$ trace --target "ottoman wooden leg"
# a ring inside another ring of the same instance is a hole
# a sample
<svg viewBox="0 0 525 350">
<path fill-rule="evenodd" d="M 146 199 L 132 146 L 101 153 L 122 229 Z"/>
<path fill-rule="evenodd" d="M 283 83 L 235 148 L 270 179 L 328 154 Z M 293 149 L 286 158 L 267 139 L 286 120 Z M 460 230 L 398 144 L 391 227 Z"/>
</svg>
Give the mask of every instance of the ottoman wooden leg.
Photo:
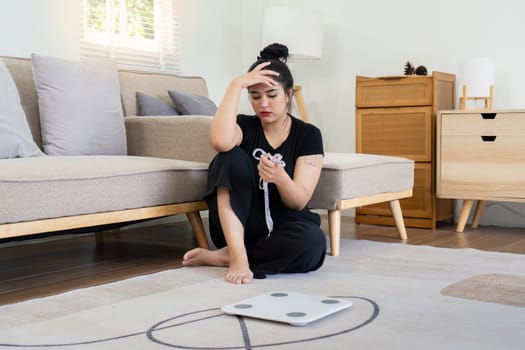
<svg viewBox="0 0 525 350">
<path fill-rule="evenodd" d="M 328 210 L 329 226 L 330 251 L 330 255 L 335 256 L 339 256 L 340 250 L 340 242 L 341 220 L 341 210 Z"/>
<path fill-rule="evenodd" d="M 403 217 L 401 208 L 399 200 L 394 200 L 389 202 L 390 209 L 394 218 L 395 222 L 401 240 L 407 240 L 407 235 Z"/>
</svg>

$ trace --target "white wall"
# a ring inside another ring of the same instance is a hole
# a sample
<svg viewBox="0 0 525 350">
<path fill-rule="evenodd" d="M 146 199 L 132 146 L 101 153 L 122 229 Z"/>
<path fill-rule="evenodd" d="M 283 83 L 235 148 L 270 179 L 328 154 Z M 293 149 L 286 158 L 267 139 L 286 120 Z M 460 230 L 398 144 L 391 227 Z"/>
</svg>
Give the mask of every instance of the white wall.
<svg viewBox="0 0 525 350">
<path fill-rule="evenodd" d="M 221 99 L 226 87 L 232 76 L 240 73 L 243 65 L 243 54 L 240 22 L 241 20 L 242 1 L 238 0 L 175 0 L 178 16 L 180 59 L 181 72 L 185 75 L 198 75 L 205 78 L 208 85 L 210 97 L 218 103 Z"/>
<path fill-rule="evenodd" d="M 22 57 L 29 57 L 32 52 L 47 55 L 55 55 L 67 58 L 74 58 L 79 56 L 79 36 L 81 12 L 80 1 L 64 0 L 0 0 L 0 55 Z"/>
<path fill-rule="evenodd" d="M 352 152 L 355 148 L 355 75 L 376 76 L 402 74 L 407 59 L 417 65 L 425 65 L 430 71 L 437 70 L 458 74 L 461 61 L 473 57 L 493 57 L 496 67 L 494 108 L 525 108 L 525 71 L 522 67 L 525 60 L 525 46 L 523 42 L 525 23 L 522 19 L 525 7 L 521 0 L 400 0 L 396 1 L 378 0 L 174 0 L 178 9 L 180 30 L 181 67 L 184 74 L 206 77 L 211 98 L 219 103 L 226 86 L 232 77 L 243 73 L 253 61 L 261 48 L 261 28 L 263 9 L 268 6 L 281 5 L 303 6 L 318 11 L 325 24 L 325 40 L 322 60 L 295 63 L 293 67 L 296 79 L 302 84 L 309 113 L 314 123 L 322 129 L 326 151 Z M 78 33 L 80 26 L 80 0 L 0 0 L 0 55 L 27 56 L 32 52 L 68 57 L 77 57 L 79 52 Z M 525 204 L 506 204 L 488 206 L 481 223 L 517 226 L 525 227 Z M 240 108 L 248 112 L 248 104 L 243 100 Z"/>
</svg>

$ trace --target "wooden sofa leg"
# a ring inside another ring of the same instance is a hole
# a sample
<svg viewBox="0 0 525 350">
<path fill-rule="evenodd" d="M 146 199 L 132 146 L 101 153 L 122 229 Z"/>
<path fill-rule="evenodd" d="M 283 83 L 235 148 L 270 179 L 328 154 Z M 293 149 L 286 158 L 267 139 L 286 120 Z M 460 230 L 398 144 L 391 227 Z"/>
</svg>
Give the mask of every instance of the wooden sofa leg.
<svg viewBox="0 0 525 350">
<path fill-rule="evenodd" d="M 341 220 L 341 210 L 328 210 L 329 226 L 330 251 L 330 255 L 335 256 L 339 256 L 340 252 L 340 242 Z"/>
<path fill-rule="evenodd" d="M 209 246 L 205 231 L 199 211 L 191 212 L 185 213 L 191 225 L 194 232 L 195 237 L 200 248 L 209 249 Z"/>
<path fill-rule="evenodd" d="M 394 218 L 397 229 L 399 235 L 401 240 L 407 240 L 407 235 L 401 208 L 399 200 L 394 200 L 389 202 L 390 209 Z"/>
</svg>

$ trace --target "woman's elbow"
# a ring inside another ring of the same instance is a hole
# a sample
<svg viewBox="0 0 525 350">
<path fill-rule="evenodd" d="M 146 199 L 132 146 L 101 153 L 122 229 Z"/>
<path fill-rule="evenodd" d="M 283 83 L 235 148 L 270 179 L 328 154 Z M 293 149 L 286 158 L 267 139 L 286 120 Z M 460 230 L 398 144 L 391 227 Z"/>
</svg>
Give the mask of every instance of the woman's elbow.
<svg viewBox="0 0 525 350">
<path fill-rule="evenodd" d="M 307 203 L 303 205 L 299 205 L 295 208 L 294 209 L 298 211 L 302 211 L 302 210 L 306 209 L 308 203 Z"/>
<path fill-rule="evenodd" d="M 210 138 L 209 142 L 210 142 L 211 147 L 218 152 L 226 152 L 232 149 L 232 148 L 236 145 L 231 142 L 227 142 L 224 140 L 217 139 L 213 138 Z"/>
<path fill-rule="evenodd" d="M 289 207 L 294 210 L 301 211 L 305 209 L 308 205 L 309 203 L 309 199 L 302 199 L 300 200 L 293 202 L 295 203 L 290 203 Z"/>
</svg>

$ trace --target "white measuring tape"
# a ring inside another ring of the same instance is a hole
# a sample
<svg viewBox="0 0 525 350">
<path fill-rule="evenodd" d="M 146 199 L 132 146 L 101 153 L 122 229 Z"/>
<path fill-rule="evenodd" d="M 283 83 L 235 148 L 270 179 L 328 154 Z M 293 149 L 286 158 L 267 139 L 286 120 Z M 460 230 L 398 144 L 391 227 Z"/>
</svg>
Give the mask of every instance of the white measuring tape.
<svg viewBox="0 0 525 350">
<path fill-rule="evenodd" d="M 259 188 L 263 189 L 264 193 L 265 215 L 265 219 L 267 227 L 269 231 L 268 238 L 273 230 L 273 219 L 272 221 L 269 205 L 269 198 L 268 183 L 260 178 L 259 181 Z M 286 163 L 282 159 L 282 155 L 278 153 L 270 156 L 269 159 L 274 163 L 284 167 Z M 260 158 L 268 155 L 269 154 L 260 148 L 256 148 L 252 154 L 255 159 L 260 160 Z"/>
</svg>

